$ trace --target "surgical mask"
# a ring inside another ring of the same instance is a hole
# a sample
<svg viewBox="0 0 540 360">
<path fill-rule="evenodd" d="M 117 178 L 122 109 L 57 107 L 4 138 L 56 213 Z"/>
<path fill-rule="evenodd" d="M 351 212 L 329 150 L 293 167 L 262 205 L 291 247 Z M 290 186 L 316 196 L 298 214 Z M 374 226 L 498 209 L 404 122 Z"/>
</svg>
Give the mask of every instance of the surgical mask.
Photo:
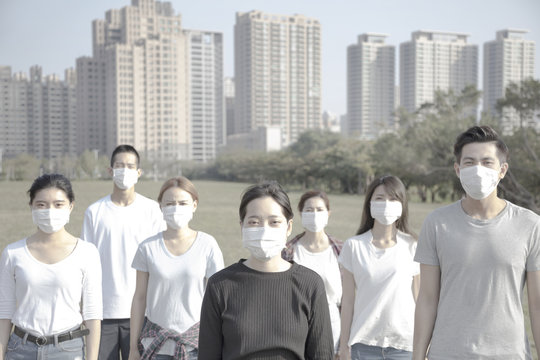
<svg viewBox="0 0 540 360">
<path fill-rule="evenodd" d="M 173 206 L 167 206 L 162 208 L 163 217 L 169 227 L 175 229 L 180 229 L 188 225 L 193 216 L 193 207 L 189 206 L 171 205 Z"/>
<path fill-rule="evenodd" d="M 113 180 L 117 187 L 123 190 L 129 189 L 137 183 L 138 179 L 138 174 L 139 176 L 138 170 L 134 169 L 124 168 L 113 168 Z"/>
<path fill-rule="evenodd" d="M 328 211 L 319 211 L 315 212 L 301 212 L 301 218 L 303 227 L 308 230 L 315 233 L 322 231 L 326 226 L 328 224 L 328 220 L 329 216 Z"/>
<path fill-rule="evenodd" d="M 472 198 L 478 200 L 484 199 L 492 193 L 497 187 L 499 180 L 499 172 L 500 171 L 479 165 L 461 168 L 460 169 L 460 181 L 466 193 Z"/>
<path fill-rule="evenodd" d="M 372 217 L 380 223 L 384 225 L 390 225 L 397 221 L 402 214 L 402 205 L 400 201 L 370 201 L 370 209 Z"/>
<path fill-rule="evenodd" d="M 280 254 L 285 247 L 287 236 L 287 227 L 281 227 L 277 228 L 269 227 L 242 227 L 242 234 L 243 246 L 250 251 L 253 256 L 259 260 L 266 261 Z"/>
<path fill-rule="evenodd" d="M 34 224 L 38 226 L 43 232 L 50 234 L 54 233 L 60 230 L 69 222 L 70 212 L 70 208 L 63 208 L 59 209 L 53 208 L 48 209 L 32 209 L 32 216 Z"/>
</svg>

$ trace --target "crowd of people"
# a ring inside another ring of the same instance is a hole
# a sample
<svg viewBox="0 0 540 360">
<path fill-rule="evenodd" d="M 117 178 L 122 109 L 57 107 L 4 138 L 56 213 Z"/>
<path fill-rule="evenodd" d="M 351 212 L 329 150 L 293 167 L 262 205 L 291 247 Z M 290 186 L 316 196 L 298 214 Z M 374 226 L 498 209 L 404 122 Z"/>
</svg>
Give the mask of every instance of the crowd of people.
<svg viewBox="0 0 540 360">
<path fill-rule="evenodd" d="M 139 154 L 131 145 L 119 145 L 112 154 L 109 171 L 114 183 L 112 192 L 86 209 L 80 239 L 66 231 L 75 198 L 69 179 L 59 174 L 45 174 L 34 180 L 28 192 L 32 218 L 37 228 L 33 234 L 4 248 L 0 261 L 0 360 L 58 360 L 281 359 L 362 360 L 385 359 L 532 359 L 526 332 L 522 303 L 526 285 L 533 340 L 540 346 L 540 216 L 498 197 L 497 186 L 508 170 L 508 148 L 489 126 L 474 126 L 458 136 L 454 146 L 455 170 L 465 192 L 463 199 L 429 213 L 418 236 L 410 229 L 407 190 L 400 179 L 391 175 L 378 177 L 367 187 L 358 232 L 343 242 L 325 231 L 331 215 L 329 195 L 315 189 L 303 193 L 297 207 L 304 231 L 292 237 L 293 210 L 288 195 L 275 180 L 252 185 L 243 192 L 239 206 L 240 244 L 249 251 L 250 256 L 224 268 L 223 254 L 214 236 L 189 226 L 200 202 L 197 190 L 189 179 L 180 176 L 165 181 L 155 201 L 134 192 L 141 173 Z"/>
</svg>

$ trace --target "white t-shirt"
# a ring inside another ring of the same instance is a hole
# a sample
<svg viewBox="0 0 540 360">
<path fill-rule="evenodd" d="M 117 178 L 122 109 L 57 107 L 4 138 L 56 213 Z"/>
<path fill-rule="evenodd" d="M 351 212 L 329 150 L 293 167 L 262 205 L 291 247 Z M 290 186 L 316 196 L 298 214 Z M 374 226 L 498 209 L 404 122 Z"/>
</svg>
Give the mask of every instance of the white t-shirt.
<svg viewBox="0 0 540 360">
<path fill-rule="evenodd" d="M 0 319 L 10 319 L 13 324 L 36 336 L 47 336 L 64 332 L 79 326 L 83 320 L 102 319 L 101 276 L 101 269 L 99 255 L 94 245 L 79 240 L 72 253 L 57 263 L 47 264 L 39 261 L 32 255 L 27 247 L 26 238 L 8 245 L 3 251 L 0 262 Z"/>
<path fill-rule="evenodd" d="M 133 260 L 132 267 L 137 270 L 149 273 L 146 303 L 146 314 L 149 320 L 164 328 L 173 330 L 179 333 L 184 332 L 200 320 L 201 306 L 207 279 L 225 266 L 222 253 L 215 239 L 208 234 L 199 231 L 192 245 L 183 255 L 175 256 L 169 252 L 164 242 L 162 233 L 153 236 L 141 243 Z M 159 354 L 174 354 L 175 343 L 169 339 L 164 345 Z M 147 346 L 151 341 L 143 339 L 143 345 Z"/>
<path fill-rule="evenodd" d="M 295 246 L 293 256 L 294 261 L 316 272 L 323 279 L 325 287 L 328 302 L 335 348 L 337 350 L 339 344 L 339 340 L 341 328 L 340 313 L 339 308 L 342 296 L 342 288 L 341 275 L 338 260 L 332 246 L 321 252 L 312 252 L 308 250 L 299 242 Z"/>
<path fill-rule="evenodd" d="M 85 213 L 81 238 L 95 244 L 100 254 L 103 273 L 103 318 L 108 319 L 124 319 L 130 317 L 131 304 L 135 289 L 136 279 L 136 272 L 131 267 L 131 262 L 140 243 L 145 239 L 167 228 L 161 211 L 157 202 L 137 194 L 132 204 L 124 207 L 115 205 L 109 195 L 89 206 Z"/>
<path fill-rule="evenodd" d="M 425 219 L 420 235 L 415 260 L 423 264 L 439 266 L 441 273 L 439 302 L 428 357 L 436 360 L 457 359 L 525 360 L 531 358 L 525 327 L 522 303 L 527 271 L 540 271 L 540 217 L 531 211 L 507 202 L 505 208 L 494 218 L 487 220 L 475 219 L 466 214 L 461 205 L 461 200 L 436 210 Z"/>
<path fill-rule="evenodd" d="M 372 346 L 391 347 L 412 352 L 415 304 L 412 288 L 413 276 L 419 274 L 419 264 L 413 261 L 416 248 L 416 241 L 411 236 L 401 232 L 397 232 L 397 244 L 390 248 L 382 249 L 376 247 L 372 244 L 373 234 L 369 231 L 363 234 L 355 236 L 347 240 L 340 254 L 339 261 L 345 268 L 353 274 L 356 287 L 353 317 L 350 336 L 348 344 L 351 346 L 356 343 L 360 343 Z"/>
</svg>

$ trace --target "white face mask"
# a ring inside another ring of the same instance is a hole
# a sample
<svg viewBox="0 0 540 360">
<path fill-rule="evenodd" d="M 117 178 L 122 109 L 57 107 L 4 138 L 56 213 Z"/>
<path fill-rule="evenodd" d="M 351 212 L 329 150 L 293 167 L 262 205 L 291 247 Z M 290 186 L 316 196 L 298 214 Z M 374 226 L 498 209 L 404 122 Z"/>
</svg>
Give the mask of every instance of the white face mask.
<svg viewBox="0 0 540 360">
<path fill-rule="evenodd" d="M 280 254 L 286 243 L 287 237 L 287 227 L 281 227 L 277 228 L 269 227 L 242 227 L 242 234 L 243 246 L 250 251 L 253 256 L 259 260 L 266 261 Z"/>
<path fill-rule="evenodd" d="M 380 223 L 384 225 L 390 225 L 394 223 L 402 214 L 402 205 L 400 201 L 370 201 L 370 209 L 372 217 Z"/>
<path fill-rule="evenodd" d="M 132 187 L 137 183 L 138 179 L 138 174 L 139 176 L 138 170 L 134 169 L 124 168 L 113 168 L 113 180 L 117 187 L 123 190 L 128 189 Z"/>
<path fill-rule="evenodd" d="M 188 206 L 173 205 L 171 206 L 162 207 L 163 217 L 169 227 L 175 229 L 180 229 L 188 225 L 193 216 L 193 206 Z"/>
<path fill-rule="evenodd" d="M 466 193 L 472 198 L 478 200 L 484 199 L 492 193 L 497 187 L 499 180 L 499 171 L 479 165 L 467 167 L 460 168 L 460 181 Z"/>
<path fill-rule="evenodd" d="M 56 232 L 60 230 L 69 222 L 70 212 L 70 208 L 63 208 L 59 209 L 52 208 L 48 209 L 32 209 L 32 216 L 34 224 L 38 226 L 40 230 L 46 233 L 51 234 Z"/>
<path fill-rule="evenodd" d="M 326 226 L 328 224 L 328 220 L 329 216 L 328 211 L 319 211 L 315 212 L 301 212 L 301 218 L 303 227 L 308 230 L 315 233 L 322 231 Z"/>
</svg>

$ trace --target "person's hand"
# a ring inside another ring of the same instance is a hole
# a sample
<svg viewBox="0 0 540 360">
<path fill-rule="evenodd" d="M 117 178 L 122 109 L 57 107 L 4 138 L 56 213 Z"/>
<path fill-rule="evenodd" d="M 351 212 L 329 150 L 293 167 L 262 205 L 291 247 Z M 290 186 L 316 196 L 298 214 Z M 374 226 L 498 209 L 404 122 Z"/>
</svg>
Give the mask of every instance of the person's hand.
<svg viewBox="0 0 540 360">
<path fill-rule="evenodd" d="M 350 347 L 347 345 L 343 346 L 340 346 L 339 353 L 336 355 L 338 360 L 351 360 Z"/>
<path fill-rule="evenodd" d="M 130 350 L 128 360 L 140 360 L 141 357 L 139 351 L 137 350 Z"/>
</svg>

